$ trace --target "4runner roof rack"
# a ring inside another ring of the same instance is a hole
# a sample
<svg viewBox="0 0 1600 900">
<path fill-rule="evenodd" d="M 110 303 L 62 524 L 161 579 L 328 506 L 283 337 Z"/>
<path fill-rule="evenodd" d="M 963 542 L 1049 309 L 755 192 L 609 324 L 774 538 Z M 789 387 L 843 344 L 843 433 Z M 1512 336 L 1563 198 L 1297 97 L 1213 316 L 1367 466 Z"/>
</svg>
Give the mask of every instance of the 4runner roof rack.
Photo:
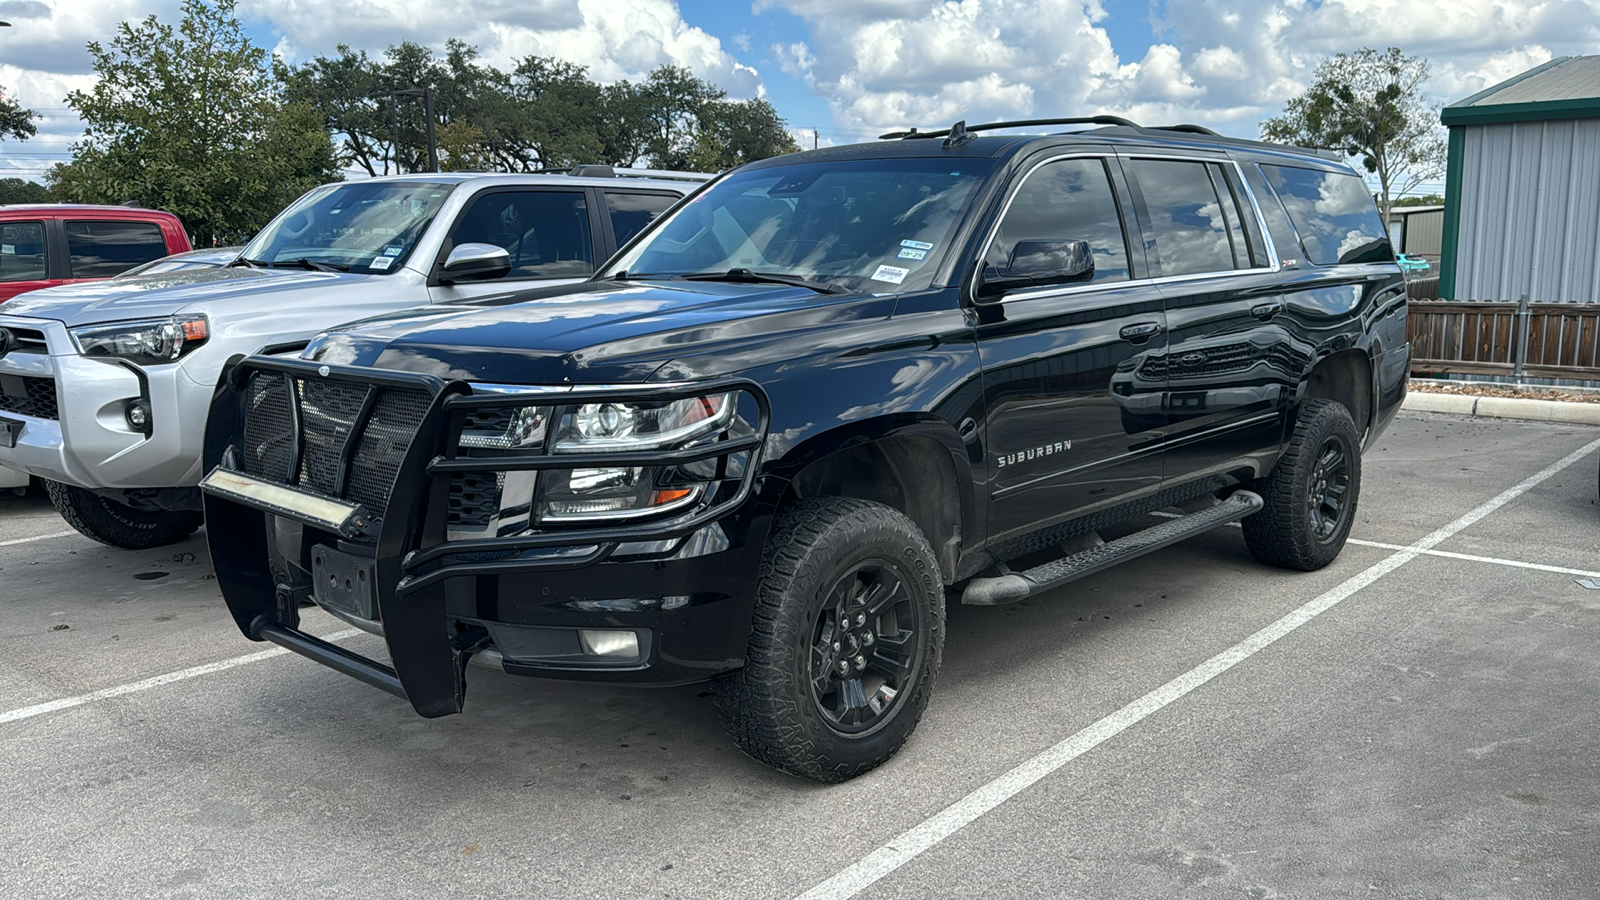
<svg viewBox="0 0 1600 900">
<path fill-rule="evenodd" d="M 1139 130 L 1161 130 L 1221 137 L 1218 133 L 1204 126 L 1185 124 L 1145 127 L 1123 117 L 1111 115 L 1097 115 L 1093 116 L 1002 121 L 968 126 L 962 121 L 947 129 L 932 131 L 920 131 L 915 128 L 899 132 L 892 132 L 881 135 L 880 139 L 907 139 L 948 137 L 953 145 L 962 143 L 961 134 L 981 131 L 1030 126 L 1088 124 L 1129 127 Z"/>
<path fill-rule="evenodd" d="M 627 168 L 618 168 L 608 164 L 583 164 L 570 167 L 543 170 L 548 173 L 562 173 L 579 177 L 598 177 L 602 178 L 619 177 L 647 178 L 661 180 L 705 181 L 715 177 L 713 174 L 670 170 Z"/>
</svg>

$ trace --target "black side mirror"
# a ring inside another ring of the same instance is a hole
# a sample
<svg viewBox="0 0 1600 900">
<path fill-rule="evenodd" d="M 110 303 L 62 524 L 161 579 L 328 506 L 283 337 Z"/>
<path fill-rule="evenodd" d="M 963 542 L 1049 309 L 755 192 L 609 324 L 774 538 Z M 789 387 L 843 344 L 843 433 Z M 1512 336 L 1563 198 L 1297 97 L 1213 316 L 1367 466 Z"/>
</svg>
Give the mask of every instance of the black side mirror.
<svg viewBox="0 0 1600 900">
<path fill-rule="evenodd" d="M 484 243 L 463 243 L 453 248 L 448 255 L 438 277 L 439 284 L 449 284 L 461 282 L 494 280 L 508 275 L 511 269 L 509 252 L 501 247 Z"/>
<path fill-rule="evenodd" d="M 988 267 L 983 272 L 976 293 L 981 298 L 997 297 L 1009 291 L 1030 287 L 1088 281 L 1093 278 L 1095 268 L 1089 243 L 1081 240 L 1025 240 L 1017 242 L 1007 267 L 1003 269 Z"/>
</svg>

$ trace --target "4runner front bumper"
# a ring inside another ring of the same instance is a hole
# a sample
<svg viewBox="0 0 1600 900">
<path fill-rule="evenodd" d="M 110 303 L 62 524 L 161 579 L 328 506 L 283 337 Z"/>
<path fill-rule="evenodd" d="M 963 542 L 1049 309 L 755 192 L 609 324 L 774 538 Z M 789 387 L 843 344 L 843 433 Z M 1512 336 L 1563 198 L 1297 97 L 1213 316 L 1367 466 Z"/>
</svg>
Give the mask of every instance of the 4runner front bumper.
<svg viewBox="0 0 1600 900">
<path fill-rule="evenodd" d="M 12 422 L 10 439 L 0 441 L 0 465 L 42 478 L 95 490 L 157 488 L 194 485 L 200 477 L 201 429 L 180 422 L 183 411 L 204 410 L 214 388 L 191 379 L 181 363 L 145 368 L 113 360 L 91 359 L 79 355 L 64 324 L 54 320 L 0 316 L 0 326 L 22 339 L 0 358 L 0 419 Z M 150 416 L 149 434 L 134 429 L 125 418 L 129 401 L 144 401 Z"/>
<path fill-rule="evenodd" d="M 205 495 L 207 535 L 223 595 L 241 631 L 254 640 L 269 640 L 407 699 L 425 717 L 461 711 L 467 659 L 493 649 L 508 673 L 665 684 L 700 681 L 743 664 L 761 548 L 769 519 L 752 497 L 755 471 L 770 417 L 765 394 L 743 380 L 611 387 L 487 387 L 418 374 L 253 356 L 231 370 L 219 387 L 207 427 Z M 561 453 L 488 447 L 463 435 L 484 435 L 483 423 L 515 420 L 515 410 L 533 407 L 557 411 L 604 403 L 669 403 L 715 392 L 737 395 L 737 413 L 725 429 L 686 446 L 592 453 Z M 693 504 L 635 522 L 575 525 L 481 512 L 484 494 L 499 508 L 517 473 L 533 473 L 532 486 L 553 473 L 604 470 L 609 466 L 655 473 L 667 484 L 689 472 L 704 485 Z M 386 639 L 391 665 L 360 657 L 300 631 L 298 610 L 304 598 Z M 484 521 L 500 527 L 470 537 Z"/>
</svg>

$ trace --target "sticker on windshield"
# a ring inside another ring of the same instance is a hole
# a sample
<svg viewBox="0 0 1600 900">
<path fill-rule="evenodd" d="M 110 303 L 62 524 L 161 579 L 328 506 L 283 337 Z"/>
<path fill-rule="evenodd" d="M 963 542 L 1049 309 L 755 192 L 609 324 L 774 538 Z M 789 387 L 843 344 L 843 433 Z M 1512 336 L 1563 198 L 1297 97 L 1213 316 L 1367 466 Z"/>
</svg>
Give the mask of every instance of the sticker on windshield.
<svg viewBox="0 0 1600 900">
<path fill-rule="evenodd" d="M 912 260 L 923 260 L 926 256 L 928 251 L 923 249 L 901 248 L 897 254 L 897 258 Z"/>
<path fill-rule="evenodd" d="M 901 247 L 916 249 L 926 251 L 933 249 L 934 245 L 930 243 L 911 240 L 903 240 L 899 243 Z"/>
<path fill-rule="evenodd" d="M 389 268 L 394 261 L 394 257 L 384 256 L 380 256 L 373 259 L 368 268 L 379 270 L 385 270 Z"/>
<path fill-rule="evenodd" d="M 403 248 L 399 246 L 390 246 L 383 249 L 383 256 L 388 257 L 397 257 L 403 253 Z"/>
<path fill-rule="evenodd" d="M 909 269 L 885 265 L 880 265 L 871 277 L 874 280 L 897 284 L 901 283 L 909 273 Z"/>
</svg>

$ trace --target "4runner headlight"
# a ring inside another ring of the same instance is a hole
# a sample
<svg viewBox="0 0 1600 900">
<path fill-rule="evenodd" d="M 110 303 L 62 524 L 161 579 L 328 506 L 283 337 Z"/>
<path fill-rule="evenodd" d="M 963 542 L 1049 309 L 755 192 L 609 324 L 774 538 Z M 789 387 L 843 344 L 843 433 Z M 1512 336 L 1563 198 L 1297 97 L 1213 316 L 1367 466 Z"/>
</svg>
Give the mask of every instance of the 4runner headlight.
<svg viewBox="0 0 1600 900">
<path fill-rule="evenodd" d="M 71 334 L 81 354 L 87 357 L 113 357 L 146 364 L 158 364 L 174 361 L 204 343 L 209 337 L 208 322 L 202 315 L 151 320 L 144 320 L 71 329 Z"/>
</svg>

